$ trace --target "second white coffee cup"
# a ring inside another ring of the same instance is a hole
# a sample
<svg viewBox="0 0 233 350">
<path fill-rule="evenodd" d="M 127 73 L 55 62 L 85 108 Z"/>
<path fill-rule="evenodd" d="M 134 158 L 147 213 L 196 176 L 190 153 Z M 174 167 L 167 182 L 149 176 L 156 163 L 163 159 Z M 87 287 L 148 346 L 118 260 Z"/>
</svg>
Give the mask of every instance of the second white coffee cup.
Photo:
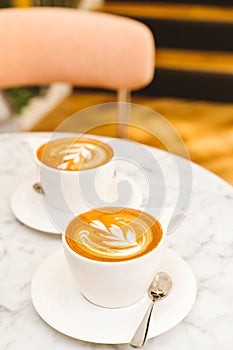
<svg viewBox="0 0 233 350">
<path fill-rule="evenodd" d="M 88 208 L 99 206 L 102 198 L 104 200 L 105 191 L 111 184 L 114 174 L 113 150 L 108 144 L 104 143 L 104 149 L 108 151 L 111 156 L 108 156 L 106 161 L 89 168 L 80 170 L 68 170 L 55 168 L 44 163 L 38 156 L 38 150 L 46 143 L 45 140 L 33 139 L 25 140 L 30 146 L 33 152 L 33 156 L 39 169 L 40 184 L 43 190 L 45 196 L 44 198 L 47 203 L 53 207 L 64 212 L 80 212 L 80 210 L 84 205 Z M 103 142 L 93 138 L 85 138 L 86 144 L 101 145 Z M 59 139 L 47 140 L 50 143 L 55 141 L 59 144 Z M 76 137 L 77 143 L 83 138 Z M 72 156 L 72 152 L 71 154 L 66 157 Z"/>
</svg>

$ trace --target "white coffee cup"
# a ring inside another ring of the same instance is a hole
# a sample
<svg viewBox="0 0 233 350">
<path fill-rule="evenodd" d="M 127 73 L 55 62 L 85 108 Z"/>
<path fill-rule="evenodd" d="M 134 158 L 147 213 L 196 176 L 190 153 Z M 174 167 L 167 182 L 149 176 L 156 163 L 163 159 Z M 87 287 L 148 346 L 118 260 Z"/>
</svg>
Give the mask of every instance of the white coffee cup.
<svg viewBox="0 0 233 350">
<path fill-rule="evenodd" d="M 69 236 L 69 228 L 73 229 L 73 225 L 79 225 L 79 221 L 76 217 L 68 226 L 66 233 L 62 238 L 63 248 L 68 265 L 77 284 L 77 292 L 82 293 L 85 298 L 96 305 L 108 308 L 116 308 L 125 307 L 135 303 L 145 296 L 148 288 L 155 274 L 159 269 L 160 260 L 164 244 L 165 236 L 165 232 L 159 222 L 149 214 L 143 212 L 143 215 L 148 215 L 153 222 L 155 222 L 160 231 L 160 238 L 156 245 L 150 250 L 145 252 L 141 255 L 137 255 L 126 260 L 120 260 L 112 261 L 96 260 L 74 250 L 68 243 L 66 237 Z M 122 210 L 136 211 L 142 213 L 136 209 L 125 208 Z M 97 211 L 108 210 L 108 208 L 98 208 Z M 116 213 L 118 219 L 121 214 Z M 83 218 L 83 213 L 79 217 Z"/>
<path fill-rule="evenodd" d="M 104 200 L 105 190 L 110 186 L 114 175 L 114 164 L 112 159 L 106 163 L 89 169 L 72 171 L 56 169 L 45 164 L 38 158 L 38 149 L 44 144 L 51 141 L 50 139 L 29 138 L 24 140 L 24 144 L 29 145 L 30 150 L 32 151 L 33 157 L 38 167 L 40 177 L 39 182 L 45 196 L 45 200 L 53 207 L 64 212 L 80 212 L 80 208 L 82 208 L 84 203 L 86 203 L 86 207 L 96 207 L 101 201 L 101 197 L 102 195 Z M 98 141 L 96 138 L 87 137 L 91 140 Z"/>
</svg>

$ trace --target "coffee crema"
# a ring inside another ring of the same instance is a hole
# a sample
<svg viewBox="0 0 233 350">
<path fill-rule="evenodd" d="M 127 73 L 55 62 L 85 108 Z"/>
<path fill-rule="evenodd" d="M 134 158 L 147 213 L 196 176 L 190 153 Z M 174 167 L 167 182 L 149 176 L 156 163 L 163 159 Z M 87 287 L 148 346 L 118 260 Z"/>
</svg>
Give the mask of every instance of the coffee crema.
<svg viewBox="0 0 233 350">
<path fill-rule="evenodd" d="M 144 255 L 153 250 L 158 245 L 162 238 L 162 229 L 161 225 L 155 218 L 148 214 L 139 210 L 127 208 L 106 207 L 92 210 L 81 214 L 73 219 L 68 226 L 65 235 L 66 242 L 73 251 L 82 256 L 93 260 L 110 262 L 117 261 L 124 261 L 136 258 Z"/>
<path fill-rule="evenodd" d="M 63 138 L 54 140 L 40 146 L 37 151 L 37 156 L 40 161 L 44 164 L 50 167 L 60 170 L 72 171 L 92 169 L 102 165 L 110 161 L 113 156 L 113 151 L 111 147 L 107 144 L 98 140 L 93 139 L 84 137 L 78 138 Z"/>
</svg>

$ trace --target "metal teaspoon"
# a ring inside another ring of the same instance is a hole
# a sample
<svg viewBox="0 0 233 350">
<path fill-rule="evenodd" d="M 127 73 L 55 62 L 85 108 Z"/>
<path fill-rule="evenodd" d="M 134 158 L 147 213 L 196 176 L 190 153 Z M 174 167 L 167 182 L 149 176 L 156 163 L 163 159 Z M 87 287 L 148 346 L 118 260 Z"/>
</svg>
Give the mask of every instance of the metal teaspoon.
<svg viewBox="0 0 233 350">
<path fill-rule="evenodd" d="M 37 192 L 41 194 L 44 194 L 44 191 L 41 185 L 39 184 L 41 183 L 34 183 L 33 185 L 33 189 Z"/>
<path fill-rule="evenodd" d="M 172 287 L 172 281 L 170 277 L 167 273 L 163 272 L 158 272 L 153 279 L 148 291 L 149 296 L 153 299 L 144 317 L 138 327 L 130 343 L 131 346 L 136 348 L 145 346 L 144 345 L 146 340 L 150 322 L 151 316 L 155 302 L 164 298 L 168 295 Z"/>
</svg>

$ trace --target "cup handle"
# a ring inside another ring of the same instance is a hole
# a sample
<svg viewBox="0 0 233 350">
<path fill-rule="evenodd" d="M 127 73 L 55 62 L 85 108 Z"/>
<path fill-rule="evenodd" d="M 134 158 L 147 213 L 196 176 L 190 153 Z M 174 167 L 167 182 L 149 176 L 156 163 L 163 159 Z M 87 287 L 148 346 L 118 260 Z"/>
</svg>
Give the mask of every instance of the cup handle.
<svg viewBox="0 0 233 350">
<path fill-rule="evenodd" d="M 159 220 L 161 222 L 164 232 L 166 232 L 166 235 L 169 235 L 173 233 L 178 226 L 180 222 L 184 221 L 183 220 L 186 216 L 184 211 L 182 210 L 176 210 L 176 214 L 174 216 L 172 212 L 173 210 L 173 208 L 172 207 L 169 207 L 165 208 L 161 217 Z"/>
<path fill-rule="evenodd" d="M 166 233 L 168 235 L 172 234 L 178 226 L 178 224 L 182 221 L 183 221 L 186 216 L 184 212 L 180 212 L 178 213 L 173 217 L 171 217 L 168 223 Z"/>
</svg>

